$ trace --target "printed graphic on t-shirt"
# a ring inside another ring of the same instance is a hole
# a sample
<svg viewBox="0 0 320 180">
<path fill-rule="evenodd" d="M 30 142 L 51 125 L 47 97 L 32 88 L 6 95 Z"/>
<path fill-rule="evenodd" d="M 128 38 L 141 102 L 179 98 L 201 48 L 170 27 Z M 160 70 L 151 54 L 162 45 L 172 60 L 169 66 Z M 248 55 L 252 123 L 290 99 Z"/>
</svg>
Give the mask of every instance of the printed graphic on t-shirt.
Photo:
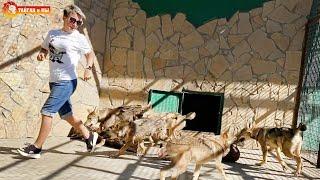
<svg viewBox="0 0 320 180">
<path fill-rule="evenodd" d="M 54 40 L 52 39 L 49 44 L 50 55 L 49 57 L 50 61 L 54 62 L 52 63 L 56 62 L 60 64 L 64 63 L 61 60 L 64 54 L 66 54 L 66 52 L 62 50 L 59 50 L 52 45 L 51 42 Z"/>
</svg>

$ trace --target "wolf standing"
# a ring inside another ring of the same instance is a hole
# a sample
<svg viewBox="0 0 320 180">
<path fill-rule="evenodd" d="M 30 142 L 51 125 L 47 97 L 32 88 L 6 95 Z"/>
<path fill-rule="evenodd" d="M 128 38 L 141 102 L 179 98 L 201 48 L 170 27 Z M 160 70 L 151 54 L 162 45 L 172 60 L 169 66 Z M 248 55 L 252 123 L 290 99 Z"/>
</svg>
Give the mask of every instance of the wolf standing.
<svg viewBox="0 0 320 180">
<path fill-rule="evenodd" d="M 80 8 L 74 5 L 68 5 L 63 11 L 63 27 L 59 29 L 50 30 L 41 46 L 42 46 L 37 58 L 38 61 L 43 61 L 49 53 L 49 59 L 50 79 L 49 77 L 50 95 L 41 109 L 42 121 L 39 134 L 34 144 L 30 144 L 25 147 L 18 149 L 18 152 L 23 156 L 34 158 L 40 158 L 41 149 L 51 129 L 53 116 L 58 112 L 61 118 L 65 120 L 82 134 L 86 141 L 87 149 L 89 151 L 93 151 L 99 134 L 90 132 L 86 129 L 81 120 L 77 119 L 73 114 L 70 98 L 77 86 L 77 77 L 76 68 L 82 55 L 85 55 L 87 63 L 84 73 L 84 80 L 86 81 L 91 78 L 91 73 L 93 62 L 94 54 L 92 49 L 84 35 L 78 32 L 77 28 L 83 24 L 83 19 L 85 19 L 85 15 Z"/>
</svg>

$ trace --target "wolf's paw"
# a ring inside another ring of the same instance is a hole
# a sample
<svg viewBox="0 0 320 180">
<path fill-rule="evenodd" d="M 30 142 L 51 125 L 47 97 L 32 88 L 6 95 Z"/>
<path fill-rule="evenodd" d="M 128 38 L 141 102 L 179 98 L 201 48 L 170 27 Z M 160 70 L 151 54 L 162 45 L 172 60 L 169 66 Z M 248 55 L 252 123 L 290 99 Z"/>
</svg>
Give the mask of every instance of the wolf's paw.
<svg viewBox="0 0 320 180">
<path fill-rule="evenodd" d="M 297 177 L 302 173 L 299 171 L 297 171 L 293 174 Z"/>
<path fill-rule="evenodd" d="M 231 180 L 231 179 L 225 176 L 224 177 L 223 179 L 226 180 Z"/>
<path fill-rule="evenodd" d="M 256 163 L 257 166 L 262 166 L 266 163 L 262 161 L 263 162 Z"/>
<path fill-rule="evenodd" d="M 282 167 L 284 172 L 287 172 L 288 170 L 288 166 L 284 165 Z"/>
<path fill-rule="evenodd" d="M 113 153 L 107 154 L 107 157 L 112 158 L 117 158 L 121 155 L 117 152 L 115 152 Z"/>
<path fill-rule="evenodd" d="M 117 155 L 109 155 L 108 158 L 113 159 L 120 157 Z"/>
<path fill-rule="evenodd" d="M 136 156 L 141 157 L 145 154 L 143 153 L 137 153 Z"/>
</svg>

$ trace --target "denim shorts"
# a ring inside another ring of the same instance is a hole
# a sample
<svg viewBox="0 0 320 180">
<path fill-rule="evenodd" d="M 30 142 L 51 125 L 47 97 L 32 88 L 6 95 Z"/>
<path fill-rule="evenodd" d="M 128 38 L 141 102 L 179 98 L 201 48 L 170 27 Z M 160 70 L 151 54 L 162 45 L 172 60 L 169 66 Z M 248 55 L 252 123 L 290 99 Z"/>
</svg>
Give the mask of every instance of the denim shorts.
<svg viewBox="0 0 320 180">
<path fill-rule="evenodd" d="M 55 82 L 51 82 L 49 83 L 50 89 L 50 94 L 48 98 L 43 106 L 41 110 L 41 114 L 44 115 L 52 117 L 58 112 L 61 118 L 61 119 L 65 119 L 65 117 L 72 115 L 72 107 L 70 99 L 71 96 L 74 92 L 76 88 L 77 84 L 77 79 L 73 79 L 75 80 L 66 80 Z"/>
</svg>

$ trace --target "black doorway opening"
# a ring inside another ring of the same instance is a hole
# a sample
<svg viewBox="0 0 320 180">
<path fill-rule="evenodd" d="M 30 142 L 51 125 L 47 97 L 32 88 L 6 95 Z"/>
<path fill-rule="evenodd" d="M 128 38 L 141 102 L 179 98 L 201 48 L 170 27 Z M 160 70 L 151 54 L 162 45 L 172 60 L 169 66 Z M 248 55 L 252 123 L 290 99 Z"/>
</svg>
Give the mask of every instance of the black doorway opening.
<svg viewBox="0 0 320 180">
<path fill-rule="evenodd" d="M 186 114 L 190 112 L 195 112 L 196 114 L 195 119 L 186 121 L 186 125 L 185 130 L 189 130 L 207 132 L 212 132 L 216 134 L 216 135 L 220 134 L 221 126 L 221 121 L 223 108 L 224 98 L 223 93 L 195 92 L 197 91 L 187 91 L 183 90 L 182 107 L 182 114 Z"/>
<path fill-rule="evenodd" d="M 150 90 L 149 95 L 148 102 L 151 102 L 153 110 L 157 112 L 178 112 L 184 115 L 190 112 L 194 112 L 197 114 L 193 120 L 187 120 L 185 130 L 199 131 L 204 132 L 212 132 L 217 135 L 219 135 L 221 130 L 221 122 L 223 109 L 224 99 L 224 94 L 222 93 L 203 92 L 184 90 L 183 88 L 182 92 L 171 92 L 156 90 Z"/>
</svg>

